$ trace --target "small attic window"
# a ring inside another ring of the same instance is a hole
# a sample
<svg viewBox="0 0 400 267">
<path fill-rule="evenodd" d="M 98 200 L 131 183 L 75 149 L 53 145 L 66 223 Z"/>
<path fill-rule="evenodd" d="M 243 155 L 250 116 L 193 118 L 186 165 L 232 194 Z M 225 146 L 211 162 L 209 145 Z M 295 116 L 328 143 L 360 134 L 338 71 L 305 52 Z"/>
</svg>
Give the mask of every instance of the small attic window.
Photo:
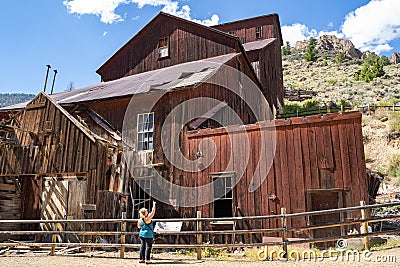
<svg viewBox="0 0 400 267">
<path fill-rule="evenodd" d="M 165 58 L 169 56 L 169 37 L 162 37 L 159 39 L 158 48 L 158 55 L 159 59 Z"/>
<path fill-rule="evenodd" d="M 228 32 L 231 36 L 232 35 L 236 36 L 236 31 L 230 31 Z"/>
<path fill-rule="evenodd" d="M 262 39 L 263 37 L 262 30 L 262 26 L 257 26 L 256 28 L 255 26 L 255 31 L 256 39 Z"/>
</svg>

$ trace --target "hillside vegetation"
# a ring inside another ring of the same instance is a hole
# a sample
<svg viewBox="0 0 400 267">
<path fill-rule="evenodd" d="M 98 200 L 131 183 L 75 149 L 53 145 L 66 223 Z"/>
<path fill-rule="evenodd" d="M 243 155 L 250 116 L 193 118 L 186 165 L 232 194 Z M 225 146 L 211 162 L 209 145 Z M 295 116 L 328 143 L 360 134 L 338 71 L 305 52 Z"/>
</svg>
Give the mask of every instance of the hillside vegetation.
<svg viewBox="0 0 400 267">
<path fill-rule="evenodd" d="M 35 95 L 31 94 L 17 93 L 13 93 L 9 94 L 0 94 L 0 107 L 4 107 L 19 103 L 27 101 L 33 99 Z"/>
<path fill-rule="evenodd" d="M 360 107 L 370 105 L 375 112 L 363 115 L 363 131 L 365 154 L 367 167 L 385 176 L 385 182 L 390 184 L 393 189 L 400 188 L 400 64 L 391 63 L 387 57 L 379 57 L 371 53 L 362 53 L 354 48 L 353 44 L 349 41 L 330 36 L 325 36 L 311 43 L 314 47 L 309 48 L 309 42 L 298 42 L 295 48 L 285 45 L 283 51 L 283 78 L 286 91 L 308 90 L 316 94 L 311 98 L 301 102 L 285 101 L 285 112 L 293 112 L 294 108 L 302 108 L 346 104 L 350 105 L 355 109 Z M 306 56 L 311 51 L 317 51 L 316 55 Z M 390 106 L 394 108 L 379 108 L 379 106 Z"/>
</svg>

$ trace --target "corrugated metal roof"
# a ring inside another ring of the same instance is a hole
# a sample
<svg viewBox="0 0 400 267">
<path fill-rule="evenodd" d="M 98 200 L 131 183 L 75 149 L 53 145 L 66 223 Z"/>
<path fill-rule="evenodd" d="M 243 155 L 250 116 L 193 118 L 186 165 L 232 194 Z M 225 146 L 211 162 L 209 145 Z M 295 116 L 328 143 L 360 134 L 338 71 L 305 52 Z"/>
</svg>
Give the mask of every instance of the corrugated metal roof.
<svg viewBox="0 0 400 267">
<path fill-rule="evenodd" d="M 244 42 L 243 46 L 246 52 L 250 51 L 255 50 L 261 49 L 270 44 L 277 39 L 275 38 L 268 38 L 270 39 L 265 39 L 258 41 L 251 42 L 245 43 Z"/>
<path fill-rule="evenodd" d="M 238 55 L 238 52 L 197 61 L 184 63 L 165 68 L 138 74 L 107 82 L 103 82 L 82 88 L 50 95 L 53 100 L 60 104 L 68 104 L 92 101 L 120 97 L 146 93 L 157 90 L 169 90 L 188 87 L 193 87 L 207 80 L 211 76 L 224 64 Z M 1 110 L 20 109 L 26 107 L 26 102 L 0 109 Z"/>
</svg>

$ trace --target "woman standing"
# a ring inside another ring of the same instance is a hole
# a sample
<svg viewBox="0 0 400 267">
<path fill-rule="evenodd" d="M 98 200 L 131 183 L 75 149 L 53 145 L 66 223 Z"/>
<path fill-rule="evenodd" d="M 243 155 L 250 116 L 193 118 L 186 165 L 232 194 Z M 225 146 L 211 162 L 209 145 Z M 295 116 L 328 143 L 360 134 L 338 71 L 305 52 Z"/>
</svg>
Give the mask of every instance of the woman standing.
<svg viewBox="0 0 400 267">
<path fill-rule="evenodd" d="M 140 209 L 139 214 L 140 218 L 137 223 L 139 230 L 140 228 L 139 235 L 141 241 L 140 252 L 140 261 L 138 262 L 142 263 L 146 262 L 146 264 L 150 264 L 151 263 L 150 259 L 150 255 L 153 242 L 154 234 L 153 229 L 154 231 L 154 226 L 152 220 L 155 214 L 156 208 L 156 202 L 153 202 L 153 205 L 152 210 L 149 214 L 147 209 L 145 208 Z"/>
</svg>

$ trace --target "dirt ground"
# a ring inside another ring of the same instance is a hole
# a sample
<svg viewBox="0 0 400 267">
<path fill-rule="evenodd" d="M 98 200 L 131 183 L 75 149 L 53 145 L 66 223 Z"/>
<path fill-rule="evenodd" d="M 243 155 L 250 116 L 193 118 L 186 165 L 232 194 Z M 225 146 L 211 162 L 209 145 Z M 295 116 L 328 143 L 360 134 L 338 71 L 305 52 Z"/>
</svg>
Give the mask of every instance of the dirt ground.
<svg viewBox="0 0 400 267">
<path fill-rule="evenodd" d="M 361 255 L 360 260 L 350 257 L 350 259 L 345 258 L 330 258 L 318 259 L 315 261 L 301 261 L 289 260 L 288 262 L 274 261 L 262 261 L 242 259 L 215 260 L 207 258 L 198 261 L 195 256 L 178 255 L 171 253 L 163 253 L 153 254 L 152 265 L 159 266 L 189 266 L 199 266 L 203 267 L 222 266 L 228 266 L 232 267 L 237 266 L 243 267 L 268 266 L 283 266 L 287 267 L 296 266 L 327 266 L 332 267 L 341 266 L 345 267 L 354 266 L 378 266 L 382 267 L 387 266 L 400 266 L 400 248 L 395 248 L 379 251 L 373 251 L 365 257 Z M 21 267 L 25 266 L 40 267 L 68 267 L 72 266 L 81 267 L 110 266 L 114 267 L 135 266 L 149 266 L 138 262 L 138 256 L 137 252 L 127 252 L 124 259 L 119 259 L 119 252 L 108 252 L 104 253 L 100 252 L 86 253 L 62 256 L 34 255 L 30 254 L 10 255 L 0 257 L 0 266 L 9 267 Z"/>
</svg>

